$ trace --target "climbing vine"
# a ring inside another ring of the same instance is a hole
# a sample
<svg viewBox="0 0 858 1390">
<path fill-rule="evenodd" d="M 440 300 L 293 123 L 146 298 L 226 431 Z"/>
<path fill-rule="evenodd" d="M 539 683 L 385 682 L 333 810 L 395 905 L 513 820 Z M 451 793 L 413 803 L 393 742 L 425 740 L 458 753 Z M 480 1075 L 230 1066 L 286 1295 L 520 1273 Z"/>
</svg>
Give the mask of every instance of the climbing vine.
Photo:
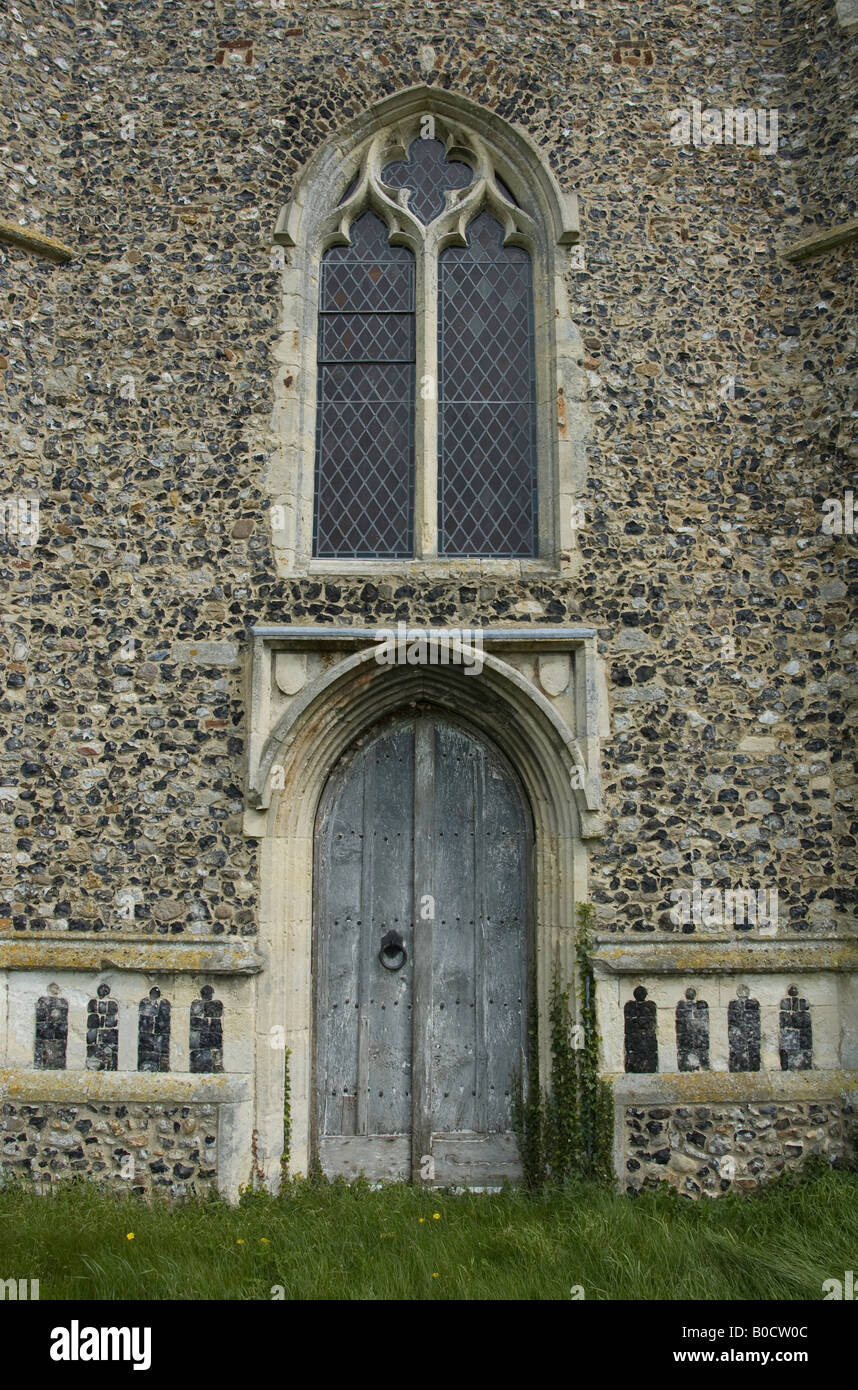
<svg viewBox="0 0 858 1390">
<path fill-rule="evenodd" d="M 283 1147 L 280 1162 L 281 1186 L 289 1181 L 289 1167 L 291 1151 L 292 1120 L 291 1113 L 291 1088 L 289 1064 L 290 1050 L 286 1049 L 284 1055 L 284 1098 L 283 1121 Z"/>
<path fill-rule="evenodd" d="M 548 1013 L 551 1058 L 549 1085 L 543 1089 L 539 1078 L 536 1004 L 532 1003 L 528 1023 L 527 1075 L 515 1078 L 513 1116 L 526 1185 L 536 1187 L 547 1181 L 562 1183 L 580 1175 L 610 1183 L 612 1176 L 613 1100 L 610 1086 L 600 1078 L 595 984 L 590 956 L 593 908 L 581 903 L 576 909 L 577 1022 L 569 1003 L 573 983 L 561 981 L 559 963 L 555 963 Z"/>
<path fill-rule="evenodd" d="M 531 978 L 530 1001 L 527 1025 L 526 1064 L 524 1075 L 519 1074 L 513 1078 L 512 1093 L 512 1120 L 517 1139 L 525 1186 L 532 1188 L 539 1186 L 545 1176 L 543 1098 L 539 1083 L 538 1038 L 538 1019 L 534 971 Z"/>
<path fill-rule="evenodd" d="M 591 960 L 593 907 L 588 904 L 580 904 L 577 910 L 576 961 L 580 995 L 579 1002 L 580 1025 L 583 1032 L 581 1049 L 576 1050 L 578 1107 L 580 1126 L 580 1162 L 585 1172 L 591 1177 L 607 1182 L 612 1180 L 613 1116 L 613 1096 L 611 1088 L 600 1076 L 595 979 Z"/>
</svg>

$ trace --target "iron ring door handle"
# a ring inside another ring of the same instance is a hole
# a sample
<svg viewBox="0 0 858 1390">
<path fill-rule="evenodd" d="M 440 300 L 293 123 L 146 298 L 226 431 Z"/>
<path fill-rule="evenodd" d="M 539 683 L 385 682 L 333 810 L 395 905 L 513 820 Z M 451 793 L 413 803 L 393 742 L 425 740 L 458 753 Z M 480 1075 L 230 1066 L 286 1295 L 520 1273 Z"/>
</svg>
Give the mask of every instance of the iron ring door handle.
<svg viewBox="0 0 858 1390">
<path fill-rule="evenodd" d="M 389 971 L 399 971 L 407 961 L 407 953 L 401 936 L 395 931 L 389 931 L 382 939 L 378 958 L 382 966 Z"/>
</svg>

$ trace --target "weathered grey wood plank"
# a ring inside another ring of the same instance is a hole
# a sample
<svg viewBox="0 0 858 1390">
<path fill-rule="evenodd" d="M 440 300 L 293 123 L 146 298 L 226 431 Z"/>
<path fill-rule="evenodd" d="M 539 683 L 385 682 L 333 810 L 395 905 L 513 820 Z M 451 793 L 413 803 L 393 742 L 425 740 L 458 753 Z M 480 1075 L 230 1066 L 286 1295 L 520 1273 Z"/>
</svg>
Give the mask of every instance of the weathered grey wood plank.
<svg viewBox="0 0 858 1390">
<path fill-rule="evenodd" d="M 373 937 L 373 875 L 375 842 L 372 830 L 375 824 L 375 773 L 376 761 L 370 749 L 363 752 L 360 760 L 363 777 L 363 788 L 361 833 L 362 845 L 360 900 L 358 974 L 357 1091 L 357 1134 L 367 1135 L 368 1110 L 370 1086 L 369 1067 L 369 1028 L 368 1004 L 372 967 L 370 960 Z"/>
<path fill-rule="evenodd" d="M 370 1087 L 369 1066 L 369 1019 L 366 1013 L 361 1010 L 358 1020 L 356 1120 L 355 1131 L 357 1135 L 367 1135 L 368 1108 Z"/>
<path fill-rule="evenodd" d="M 408 1181 L 410 1174 L 410 1141 L 408 1136 L 369 1135 L 365 1136 L 326 1136 L 320 1142 L 320 1162 L 323 1172 L 330 1177 L 341 1175 L 347 1178 L 356 1178 L 362 1174 L 372 1181 Z"/>
<path fill-rule="evenodd" d="M 521 1066 L 521 1052 L 526 1043 L 530 838 L 527 811 L 506 767 L 496 755 L 486 757 L 484 795 L 486 911 L 486 944 L 481 994 L 485 1002 L 487 1048 L 490 1062 L 485 1091 L 485 1130 L 491 1132 L 509 1130 L 511 1123 L 512 1079 Z"/>
<path fill-rule="evenodd" d="M 414 731 L 410 722 L 401 723 L 372 746 L 371 753 L 375 760 L 375 821 L 365 827 L 365 835 L 373 840 L 373 921 L 370 960 L 370 994 L 367 1004 L 371 1025 L 369 1037 L 369 1060 L 372 1089 L 369 1108 L 369 1132 L 378 1134 L 411 1133 L 411 1057 L 412 1051 L 411 988 L 413 965 L 413 935 L 411 925 L 413 862 Z M 393 929 L 402 937 L 408 957 L 401 970 L 389 971 L 378 961 L 382 938 Z"/>
<path fill-rule="evenodd" d="M 414 859 L 412 911 L 413 953 L 412 986 L 412 1181 L 419 1183 L 428 1180 L 424 1178 L 423 1160 L 431 1151 L 433 984 L 433 920 L 420 917 L 420 905 L 426 894 L 438 900 L 434 877 L 435 797 L 435 727 L 430 719 L 422 717 L 417 719 L 415 731 L 414 784 Z"/>
<path fill-rule="evenodd" d="M 317 959 L 320 975 L 317 1010 L 316 1083 L 325 1099 L 319 1134 L 409 1133 L 411 1125 L 410 1064 L 410 971 L 387 972 L 379 962 L 378 952 L 390 908 L 401 927 L 410 910 L 411 894 L 413 771 L 413 730 L 406 725 L 385 732 L 346 759 L 334 773 L 320 811 L 317 833 L 317 875 L 324 877 L 317 890 Z"/>
<path fill-rule="evenodd" d="M 486 823 L 485 788 L 486 765 L 483 750 L 472 761 L 473 780 L 475 917 L 474 934 L 475 1052 L 475 1089 L 474 1128 L 479 1134 L 488 1131 L 488 1101 L 489 1073 L 486 1005 L 487 903 L 489 891 L 486 879 L 486 863 L 485 842 L 489 829 Z"/>
<path fill-rule="evenodd" d="M 476 918 L 475 849 L 476 835 L 472 764 L 479 758 L 479 746 L 459 729 L 440 724 L 436 731 L 437 767 L 435 787 L 435 808 L 437 828 L 435 851 L 436 919 L 433 947 L 434 1000 L 432 1045 L 433 1062 L 432 1131 L 471 1131 L 476 1129 L 476 1073 L 475 922 Z"/>
<path fill-rule="evenodd" d="M 354 1126 L 356 1118 L 354 1101 L 357 1091 L 357 1032 L 359 919 L 361 914 L 360 871 L 363 854 L 362 838 L 363 772 L 359 754 L 337 770 L 323 796 L 317 833 L 316 876 L 316 921 L 317 1019 L 324 1022 L 316 1031 L 316 1066 L 315 1070 L 320 1134 L 344 1132 L 344 1125 Z"/>
<path fill-rule="evenodd" d="M 508 1131 L 494 1134 L 458 1134 L 433 1136 L 432 1150 L 435 1163 L 435 1185 L 498 1186 L 505 1181 L 515 1181 L 521 1178 L 521 1166 L 515 1134 Z"/>
<path fill-rule="evenodd" d="M 521 1068 L 521 1050 L 526 1041 L 527 903 L 530 844 L 528 816 L 517 785 L 495 750 L 456 729 L 440 729 L 438 736 L 440 752 L 436 782 L 437 845 L 436 877 L 443 906 L 437 913 L 434 960 L 435 1004 L 433 1038 L 434 1070 L 433 1130 L 447 1132 L 495 1132 L 509 1129 L 513 1075 Z"/>
</svg>

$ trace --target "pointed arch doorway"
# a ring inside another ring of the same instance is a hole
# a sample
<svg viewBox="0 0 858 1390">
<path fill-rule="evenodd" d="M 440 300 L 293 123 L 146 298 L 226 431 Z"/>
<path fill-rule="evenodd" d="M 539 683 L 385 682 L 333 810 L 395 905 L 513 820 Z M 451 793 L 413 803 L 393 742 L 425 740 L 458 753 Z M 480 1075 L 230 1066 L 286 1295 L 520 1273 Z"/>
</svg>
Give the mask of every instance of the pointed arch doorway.
<svg viewBox="0 0 858 1390">
<path fill-rule="evenodd" d="M 507 760 L 486 737 L 430 705 L 398 713 L 362 736 L 341 758 L 327 781 L 318 809 L 314 835 L 315 1152 L 327 1174 L 469 1186 L 494 1185 L 521 1175 L 510 1110 L 516 1075 L 527 1079 L 528 988 L 531 975 L 533 823 L 525 795 Z"/>
</svg>

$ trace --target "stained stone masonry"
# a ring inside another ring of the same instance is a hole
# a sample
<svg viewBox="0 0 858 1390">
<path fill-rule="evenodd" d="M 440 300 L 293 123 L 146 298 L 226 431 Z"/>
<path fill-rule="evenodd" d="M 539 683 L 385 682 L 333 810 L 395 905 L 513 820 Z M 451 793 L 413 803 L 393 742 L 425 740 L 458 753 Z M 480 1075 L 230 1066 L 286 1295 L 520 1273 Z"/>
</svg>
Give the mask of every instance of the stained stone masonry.
<svg viewBox="0 0 858 1390">
<path fill-rule="evenodd" d="M 624 1005 L 626 1071 L 632 1073 L 652 1073 L 658 1071 L 658 1050 L 656 1026 L 656 1002 L 647 999 L 647 989 L 639 985 L 634 991 L 634 997 Z"/>
<path fill-rule="evenodd" d="M 758 1001 L 749 997 L 747 987 L 740 987 L 739 998 L 729 1001 L 728 1010 L 729 1063 L 730 1072 L 755 1071 L 760 1070 L 760 1006 Z"/>
<path fill-rule="evenodd" d="M 191 1072 L 223 1072 L 223 1003 L 214 999 L 214 992 L 211 986 L 203 986 L 200 998 L 191 1004 L 189 1048 Z"/>
<path fill-rule="evenodd" d="M 813 1041 L 811 1012 L 807 999 L 799 996 L 799 989 L 795 986 L 790 986 L 787 997 L 781 1002 L 779 1023 L 780 1029 L 780 1051 L 781 1069 L 786 1070 L 807 1069 L 813 1067 Z"/>
<path fill-rule="evenodd" d="M 684 999 L 679 1001 L 676 1006 L 676 1039 L 678 1067 L 680 1071 L 690 1071 L 705 1070 L 709 1068 L 709 1015 L 708 1004 L 703 1000 L 697 1000 L 695 988 L 688 988 Z"/>
</svg>

